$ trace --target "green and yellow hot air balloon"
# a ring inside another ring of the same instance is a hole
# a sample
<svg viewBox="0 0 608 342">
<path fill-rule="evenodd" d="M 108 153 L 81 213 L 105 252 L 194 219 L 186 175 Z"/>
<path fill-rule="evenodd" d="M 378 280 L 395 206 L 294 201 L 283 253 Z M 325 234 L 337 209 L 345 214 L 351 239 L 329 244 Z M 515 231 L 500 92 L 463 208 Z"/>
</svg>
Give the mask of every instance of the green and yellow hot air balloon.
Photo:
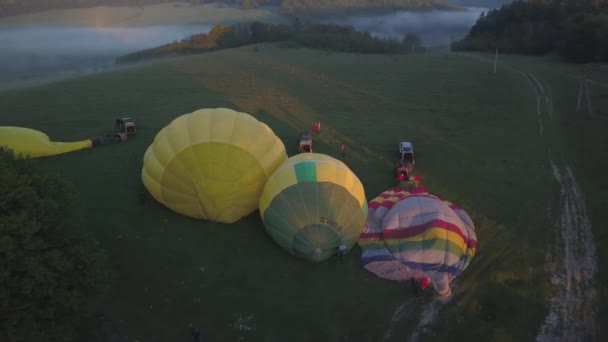
<svg viewBox="0 0 608 342">
<path fill-rule="evenodd" d="M 267 125 L 258 121 L 251 115 L 224 108 L 203 109 L 178 117 L 160 131 L 145 153 L 142 174 L 143 183 L 154 198 L 169 208 L 181 214 L 192 217 L 226 223 L 232 223 L 256 210 L 266 180 L 281 164 L 287 157 L 283 143 Z"/>
<path fill-rule="evenodd" d="M 367 205 L 363 185 L 353 172 L 342 162 L 329 156 L 316 153 L 303 153 L 287 159 L 267 181 L 260 202 L 260 211 L 267 233 L 281 246 L 293 255 L 316 262 L 324 260 L 340 252 L 348 252 L 356 242 L 365 224 L 367 216 Z"/>
</svg>

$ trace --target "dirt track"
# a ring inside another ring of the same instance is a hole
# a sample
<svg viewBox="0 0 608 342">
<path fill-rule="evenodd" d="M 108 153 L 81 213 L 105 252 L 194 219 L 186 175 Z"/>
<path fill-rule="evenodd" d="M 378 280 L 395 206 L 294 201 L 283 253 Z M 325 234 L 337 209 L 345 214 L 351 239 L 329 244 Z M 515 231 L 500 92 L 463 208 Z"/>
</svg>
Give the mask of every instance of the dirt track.
<svg viewBox="0 0 608 342">
<path fill-rule="evenodd" d="M 595 322 L 598 309 L 595 279 L 597 264 L 591 224 L 586 211 L 585 198 L 567 162 L 560 159 L 554 160 L 550 150 L 552 134 L 543 135 L 545 126 L 550 128 L 553 114 L 551 97 L 536 77 L 529 73 L 522 73 L 535 92 L 537 104 L 537 114 L 539 125 L 539 134 L 547 148 L 548 159 L 552 169 L 552 176 L 559 186 L 560 194 L 558 211 L 559 215 L 555 223 L 554 240 L 552 247 L 547 253 L 547 267 L 551 277 L 551 282 L 554 287 L 552 295 L 549 299 L 549 312 L 536 338 L 537 341 L 595 341 Z"/>
</svg>

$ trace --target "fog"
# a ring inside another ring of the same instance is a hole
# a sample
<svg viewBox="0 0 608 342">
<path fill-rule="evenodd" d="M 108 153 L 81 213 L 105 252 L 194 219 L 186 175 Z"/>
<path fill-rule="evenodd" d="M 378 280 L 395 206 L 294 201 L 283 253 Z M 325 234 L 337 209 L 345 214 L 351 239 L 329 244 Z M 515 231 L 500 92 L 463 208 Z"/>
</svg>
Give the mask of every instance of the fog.
<svg viewBox="0 0 608 342">
<path fill-rule="evenodd" d="M 447 48 L 452 41 L 459 39 L 465 36 L 483 11 L 487 12 L 487 8 L 470 7 L 467 11 L 442 11 L 416 12 L 402 11 L 389 14 L 372 16 L 353 16 L 324 20 L 328 22 L 345 25 L 350 25 L 361 31 L 365 31 L 370 32 L 373 36 L 386 39 L 395 39 L 400 40 L 408 33 L 415 33 L 419 35 L 425 46 L 430 47 L 442 46 Z"/>
<path fill-rule="evenodd" d="M 143 49 L 150 48 L 184 38 L 190 34 L 209 31 L 212 26 L 204 25 L 174 25 L 172 26 L 154 26 L 138 28 L 127 28 L 51 27 L 40 27 L 0 29 L 0 45 L 3 49 L 0 53 L 0 79 L 22 78 L 46 76 L 60 72 L 70 72 L 74 73 L 100 70 L 112 66 L 115 58 L 121 55 Z"/>
<path fill-rule="evenodd" d="M 184 38 L 194 33 L 207 32 L 211 29 L 210 25 L 176 25 L 170 25 L 129 28 L 107 27 L 102 28 L 82 27 L 58 27 L 0 28 L 0 81 L 45 77 L 61 74 L 71 74 L 98 71 L 112 67 L 116 57 L 127 53 L 168 43 Z M 444 11 L 418 12 L 399 11 L 391 14 L 367 16 L 348 16 L 324 20 L 328 22 L 349 25 L 378 37 L 400 40 L 408 32 L 418 33 L 426 46 L 449 46 L 450 42 L 465 35 L 485 8 L 471 8 L 465 12 Z"/>
</svg>

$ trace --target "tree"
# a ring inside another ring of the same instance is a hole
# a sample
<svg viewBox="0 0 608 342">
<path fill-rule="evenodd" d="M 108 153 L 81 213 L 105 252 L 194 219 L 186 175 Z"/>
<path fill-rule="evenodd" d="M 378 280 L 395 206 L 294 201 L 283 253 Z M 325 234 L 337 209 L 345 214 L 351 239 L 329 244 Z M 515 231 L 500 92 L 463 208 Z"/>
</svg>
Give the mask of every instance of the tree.
<svg viewBox="0 0 608 342">
<path fill-rule="evenodd" d="M 209 40 L 206 33 L 199 33 L 198 34 L 194 34 L 189 37 L 189 42 L 193 47 L 202 48 L 208 48 L 209 46 Z"/>
<path fill-rule="evenodd" d="M 220 24 L 216 24 L 207 35 L 209 42 L 209 47 L 216 47 L 221 45 L 221 40 L 224 35 L 229 29 L 229 28 Z"/>
<path fill-rule="evenodd" d="M 69 341 L 75 338 L 78 325 L 90 310 L 87 306 L 95 293 L 100 294 L 108 283 L 110 276 L 102 251 L 80 222 L 78 195 L 70 184 L 58 177 L 41 174 L 33 168 L 31 161 L 15 157 L 12 152 L 0 147 L 0 340 L 9 342 L 26 341 Z"/>
<path fill-rule="evenodd" d="M 608 60 L 608 55 L 606 46 L 608 7 L 608 0 L 529 0 L 527 1 L 514 1 L 498 9 L 494 9 L 479 18 L 465 38 L 452 44 L 452 50 L 475 51 L 493 51 L 498 45 L 503 52 L 541 55 L 556 52 L 567 61 L 583 63 Z"/>
<path fill-rule="evenodd" d="M 420 37 L 417 34 L 413 33 L 409 33 L 403 38 L 402 43 L 407 51 L 410 53 L 413 53 L 422 51 L 423 49 Z"/>
<path fill-rule="evenodd" d="M 558 50 L 560 56 L 569 61 L 579 63 L 587 63 L 597 61 L 608 60 L 608 49 L 605 45 L 608 41 L 608 15 L 598 15 L 580 14 L 573 17 L 564 24 L 563 32 L 563 38 Z"/>
</svg>

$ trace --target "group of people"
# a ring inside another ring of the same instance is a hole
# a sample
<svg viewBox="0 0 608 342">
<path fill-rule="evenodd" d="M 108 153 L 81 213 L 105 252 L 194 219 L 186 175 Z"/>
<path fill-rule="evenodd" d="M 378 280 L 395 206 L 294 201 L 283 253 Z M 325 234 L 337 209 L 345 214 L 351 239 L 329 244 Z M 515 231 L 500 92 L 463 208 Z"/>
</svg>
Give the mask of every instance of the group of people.
<svg viewBox="0 0 608 342">
<path fill-rule="evenodd" d="M 397 175 L 399 182 L 406 181 L 412 181 L 413 179 L 413 164 L 408 161 L 404 161 L 403 159 L 396 163 Z"/>
<path fill-rule="evenodd" d="M 321 123 L 319 122 L 315 122 L 313 125 L 313 132 L 315 133 L 319 133 L 321 128 Z M 341 143 L 340 151 L 342 156 L 346 155 L 347 149 L 347 145 L 343 143 L 342 145 Z"/>
</svg>

